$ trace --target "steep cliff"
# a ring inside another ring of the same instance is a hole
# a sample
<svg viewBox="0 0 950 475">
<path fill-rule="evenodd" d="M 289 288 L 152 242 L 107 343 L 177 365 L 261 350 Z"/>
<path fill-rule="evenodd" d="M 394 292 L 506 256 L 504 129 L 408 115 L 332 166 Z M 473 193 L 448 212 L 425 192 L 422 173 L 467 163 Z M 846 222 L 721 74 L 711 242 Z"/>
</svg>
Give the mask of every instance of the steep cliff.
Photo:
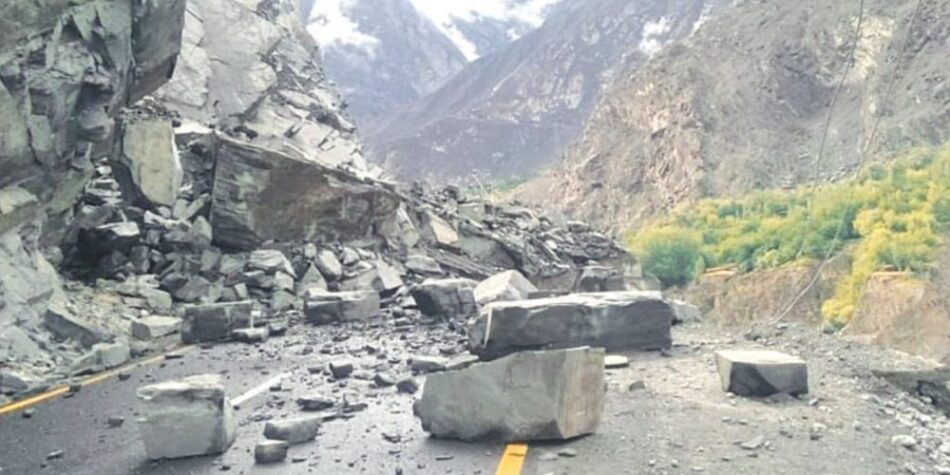
<svg viewBox="0 0 950 475">
<path fill-rule="evenodd" d="M 620 230 L 683 202 L 706 196 L 722 196 L 757 188 L 781 187 L 807 182 L 817 176 L 825 182 L 846 176 L 859 165 L 864 149 L 871 160 L 919 145 L 938 144 L 950 139 L 950 82 L 946 71 L 950 48 L 950 3 L 923 1 L 915 22 L 909 25 L 917 1 L 867 1 L 853 67 L 849 67 L 859 13 L 857 3 L 808 0 L 796 2 L 735 2 L 704 23 L 694 35 L 662 51 L 643 68 L 611 86 L 595 109 L 583 135 L 558 167 L 519 190 L 522 198 L 556 206 Z M 817 152 L 831 101 L 843 75 L 843 85 L 831 117 L 826 150 L 820 161 Z M 891 87 L 898 61 L 901 66 Z M 562 190 L 557 195 L 548 192 L 551 188 Z"/>
</svg>

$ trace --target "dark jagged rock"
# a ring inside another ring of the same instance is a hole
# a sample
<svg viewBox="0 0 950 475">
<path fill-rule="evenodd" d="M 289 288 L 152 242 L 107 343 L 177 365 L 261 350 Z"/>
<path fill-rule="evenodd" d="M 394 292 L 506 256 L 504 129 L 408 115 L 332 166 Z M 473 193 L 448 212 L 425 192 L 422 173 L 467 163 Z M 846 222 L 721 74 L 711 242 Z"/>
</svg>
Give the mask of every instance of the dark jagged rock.
<svg viewBox="0 0 950 475">
<path fill-rule="evenodd" d="M 266 240 L 301 242 L 306 241 L 327 242 L 372 238 L 375 226 L 393 218 L 401 203 L 396 194 L 377 183 L 358 179 L 354 175 L 281 153 L 219 136 L 216 141 L 215 152 L 216 165 L 211 222 L 217 244 L 223 247 L 247 250 L 256 248 Z"/>
<path fill-rule="evenodd" d="M 634 350 L 642 351 L 668 349 L 672 344 L 670 332 L 674 313 L 670 305 L 660 296 L 651 292 L 615 292 L 609 293 L 575 294 L 554 298 L 498 303 L 487 306 L 469 328 L 469 344 L 471 351 L 484 358 L 495 358 L 519 351 L 549 348 L 565 348 L 586 345 L 605 348 L 609 351 Z"/>
</svg>

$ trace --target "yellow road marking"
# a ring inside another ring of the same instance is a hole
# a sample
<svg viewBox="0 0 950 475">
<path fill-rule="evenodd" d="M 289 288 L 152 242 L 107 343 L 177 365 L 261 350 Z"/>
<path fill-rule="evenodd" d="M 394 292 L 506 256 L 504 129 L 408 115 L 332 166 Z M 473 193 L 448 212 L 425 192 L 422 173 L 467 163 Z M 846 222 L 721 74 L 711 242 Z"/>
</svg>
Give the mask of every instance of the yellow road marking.
<svg viewBox="0 0 950 475">
<path fill-rule="evenodd" d="M 83 387 L 99 383 L 117 375 L 121 373 L 159 362 L 165 359 L 166 355 L 181 355 L 193 349 L 195 345 L 189 345 L 137 362 L 133 363 L 86 378 L 78 384 Z M 69 392 L 69 385 L 64 385 L 55 388 L 44 393 L 0 407 L 0 416 L 19 411 L 47 401 L 65 394 Z"/>
<path fill-rule="evenodd" d="M 494 475 L 520 475 L 528 450 L 528 445 L 524 444 L 509 444 L 503 454 L 497 469 Z"/>
</svg>

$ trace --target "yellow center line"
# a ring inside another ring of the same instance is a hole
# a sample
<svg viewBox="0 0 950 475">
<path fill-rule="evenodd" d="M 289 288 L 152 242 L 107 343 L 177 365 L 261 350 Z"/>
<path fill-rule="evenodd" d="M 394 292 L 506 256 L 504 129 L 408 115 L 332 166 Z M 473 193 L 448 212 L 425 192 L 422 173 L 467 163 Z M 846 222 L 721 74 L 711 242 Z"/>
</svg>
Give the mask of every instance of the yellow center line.
<svg viewBox="0 0 950 475">
<path fill-rule="evenodd" d="M 163 361 L 169 355 L 180 355 L 194 349 L 194 345 L 189 345 L 140 361 L 136 362 L 86 378 L 79 383 L 80 386 L 84 387 L 102 382 L 121 373 Z M 0 407 L 0 416 L 19 411 L 42 403 L 63 395 L 70 391 L 70 385 L 62 385 L 41 394 L 5 405 Z"/>
<path fill-rule="evenodd" d="M 494 475 L 520 475 L 522 470 L 523 465 L 528 452 L 528 444 L 508 444 L 503 454 L 496 471 Z"/>
</svg>

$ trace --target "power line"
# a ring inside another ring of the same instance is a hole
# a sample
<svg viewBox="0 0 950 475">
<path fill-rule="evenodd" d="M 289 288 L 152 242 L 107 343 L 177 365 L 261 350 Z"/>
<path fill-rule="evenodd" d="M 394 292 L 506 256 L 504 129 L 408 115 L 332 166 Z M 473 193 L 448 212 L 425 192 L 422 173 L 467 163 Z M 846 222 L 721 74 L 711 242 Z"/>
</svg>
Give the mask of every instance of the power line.
<svg viewBox="0 0 950 475">
<path fill-rule="evenodd" d="M 884 115 L 883 110 L 889 102 L 903 62 L 904 55 L 912 39 L 913 27 L 917 20 L 923 1 L 918 0 L 911 16 L 903 43 L 898 51 L 897 60 L 883 98 L 882 105 L 873 124 L 867 141 L 860 151 L 860 161 L 854 173 L 854 178 L 858 177 L 866 164 L 869 153 L 876 138 L 878 129 Z M 771 320 L 774 322 L 782 320 L 816 284 L 825 268 L 830 262 L 840 239 L 848 218 L 848 213 L 844 213 L 838 224 L 834 237 L 821 263 L 816 270 L 812 278 L 797 296 L 778 314 Z M 855 47 L 860 39 L 860 27 L 863 21 L 864 13 L 864 0 L 862 0 L 858 33 L 855 40 Z M 849 199 L 846 203 L 850 203 L 853 199 L 855 191 L 852 187 Z M 828 133 L 827 124 L 824 134 Z M 823 138 L 822 143 L 823 148 L 825 139 Z M 856 49 L 852 49 L 853 56 Z M 855 59 L 852 55 L 852 64 Z"/>
</svg>

